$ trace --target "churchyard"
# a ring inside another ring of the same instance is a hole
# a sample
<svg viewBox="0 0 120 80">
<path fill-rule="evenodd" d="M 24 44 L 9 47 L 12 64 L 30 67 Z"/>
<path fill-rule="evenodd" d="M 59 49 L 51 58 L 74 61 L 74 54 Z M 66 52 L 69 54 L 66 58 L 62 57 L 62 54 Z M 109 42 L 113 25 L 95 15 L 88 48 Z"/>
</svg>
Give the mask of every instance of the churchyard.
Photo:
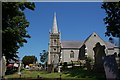
<svg viewBox="0 0 120 80">
<path fill-rule="evenodd" d="M 22 80 L 27 79 L 35 79 L 50 80 L 60 79 L 65 80 L 63 79 L 68 80 L 73 80 L 77 79 L 80 80 L 78 79 L 83 80 L 98 80 L 98 77 L 99 79 L 103 78 L 104 80 L 104 75 L 103 75 L 99 77 L 94 74 L 96 73 L 91 72 L 93 71 L 88 71 L 83 68 L 79 66 L 80 67 L 74 67 L 74 69 L 72 68 L 63 69 L 65 70 L 59 73 L 57 72 L 48 73 L 47 71 L 37 71 L 23 70 L 22 69 L 21 74 L 18 74 L 18 72 L 13 73 L 15 74 L 6 75 L 4 78 L 9 80 L 10 79 L 24 79 Z"/>
<path fill-rule="evenodd" d="M 67 80 L 74 80 L 78 79 L 83 80 L 96 80 L 103 79 L 101 80 L 112 79 L 119 79 L 119 75 L 120 71 L 117 64 L 116 60 L 116 56 L 115 54 L 111 55 L 107 55 L 106 57 L 104 50 L 104 45 L 103 47 L 100 43 L 96 43 L 96 45 L 93 50 L 94 50 L 95 54 L 95 59 L 94 61 L 90 59 L 90 58 L 86 56 L 84 60 L 74 61 L 68 62 L 70 63 L 65 62 L 61 64 L 59 64 L 57 70 L 53 70 L 52 72 L 52 69 L 50 73 L 48 70 L 48 65 L 46 64 L 39 66 L 35 64 L 31 65 L 29 65 L 29 68 L 23 68 L 21 62 L 19 65 L 21 65 L 21 67 L 19 66 L 18 69 L 13 68 L 12 70 L 14 70 L 11 72 L 6 72 L 6 75 L 2 77 L 4 78 L 2 79 L 9 80 L 13 79 L 17 80 L 15 79 L 24 80 L 36 79 L 39 80 L 57 80 L 55 79 L 60 80 L 58 79 Z M 98 50 L 100 51 L 97 51 Z"/>
<path fill-rule="evenodd" d="M 98 28 L 98 30 L 90 25 L 89 26 L 90 22 L 92 25 L 92 20 L 94 20 L 93 23 L 98 23 L 92 26 L 98 26 L 98 25 L 102 27 L 99 21 L 103 16 L 100 15 L 96 17 L 92 12 L 98 12 L 100 10 L 95 11 L 91 11 L 91 9 L 85 6 L 86 8 L 83 7 L 84 11 L 82 11 L 77 8 L 82 6 L 79 6 L 76 4 L 77 6 L 75 9 L 70 6 L 63 9 L 59 7 L 59 12 L 64 12 L 62 16 L 61 14 L 58 18 L 63 17 L 63 21 L 63 22 L 71 17 L 71 20 L 68 20 L 68 27 L 66 26 L 63 30 L 64 34 L 68 34 L 66 38 L 70 36 L 71 37 L 76 37 L 75 39 L 83 37 L 87 32 L 87 34 L 91 32 L 91 30 L 85 30 L 88 29 L 92 29 L 92 27 L 96 32 L 91 33 L 91 35 L 87 37 L 85 41 L 62 41 L 61 33 L 60 28 L 58 28 L 57 22 L 57 15 L 55 11 L 54 14 L 52 30 L 49 31 L 48 51 L 43 51 L 43 55 L 40 55 L 40 59 L 39 59 L 42 65 L 41 65 L 37 62 L 37 58 L 35 57 L 36 51 L 31 53 L 35 56 L 27 56 L 26 55 L 26 59 L 20 60 L 20 56 L 17 55 L 17 53 L 21 53 L 24 54 L 25 53 L 18 50 L 25 45 L 23 44 L 28 42 L 27 38 L 35 38 L 33 41 L 31 41 L 33 45 L 28 46 L 28 49 L 25 48 L 25 51 L 30 50 L 30 52 L 24 52 L 29 55 L 31 51 L 37 50 L 38 45 L 37 47 L 36 43 L 41 46 L 38 50 L 42 49 L 42 46 L 46 44 L 40 43 L 42 39 L 46 43 L 47 37 L 46 39 L 42 36 L 45 36 L 42 31 L 44 31 L 50 27 L 47 28 L 48 23 L 46 24 L 42 24 L 42 23 L 47 22 L 50 18 L 48 19 L 46 16 L 43 16 L 38 12 L 39 13 L 36 17 L 36 14 L 32 14 L 35 16 L 30 16 L 31 18 L 30 23 L 36 24 L 36 20 L 40 22 L 42 22 L 37 24 L 37 25 L 41 26 L 45 26 L 47 27 L 35 27 L 35 29 L 31 28 L 32 33 L 36 32 L 41 32 L 36 35 L 39 35 L 40 40 L 37 39 L 35 34 L 31 34 L 30 36 L 27 30 L 27 27 L 33 25 L 29 25 L 29 18 L 25 18 L 29 16 L 30 12 L 24 14 L 24 10 L 27 8 L 31 10 L 35 10 L 35 8 L 40 7 L 40 11 L 42 11 L 42 5 L 41 7 L 36 3 L 23 3 L 25 2 L 19 3 L 11 3 L 13 2 L 8 3 L 3 2 L 0 4 L 2 7 L 2 15 L 3 13 L 2 22 L 2 28 L 3 26 L 2 33 L 2 48 L 0 56 L 0 80 L 119 80 L 120 78 L 120 33 L 119 35 L 120 29 L 120 20 L 119 16 L 120 8 L 120 4 L 118 3 L 108 3 L 106 2 L 101 5 L 101 8 L 105 9 L 106 13 L 107 13 L 105 18 L 103 19 L 105 24 L 106 24 L 106 30 L 105 35 L 110 37 L 108 42 L 104 41 L 97 33 L 95 33 L 98 32 L 102 33 L 101 28 Z M 79 24 L 72 25 L 69 23 L 77 23 L 78 20 L 76 19 L 72 21 L 72 15 L 65 17 L 67 15 L 64 15 L 65 11 L 69 12 L 69 10 L 72 11 L 73 17 L 77 17 L 82 22 Z M 75 33 L 75 36 L 70 34 L 66 32 L 70 31 L 70 33 L 75 32 L 77 32 L 76 28 L 77 29 L 79 30 L 77 34 L 79 34 L 79 36 L 78 37 Z M 87 12 L 83 12 L 88 10 L 90 15 L 91 14 L 93 14 L 93 16 L 92 15 L 85 17 Z M 119 40 L 116 44 L 116 42 L 113 37 L 119 38 Z M 74 14 L 75 10 L 79 11 L 80 11 L 80 13 Z M 57 12 L 57 5 L 52 4 L 54 5 L 51 7 L 55 7 Z M 45 5 L 47 9 L 46 10 L 52 11 L 46 6 L 48 5 Z M 97 8 L 98 4 L 98 2 L 96 7 L 96 3 L 94 8 Z M 46 12 L 44 7 L 43 14 L 45 10 L 45 15 L 46 15 Z M 91 8 L 94 7 L 93 3 Z M 85 15 L 82 15 L 81 12 L 85 14 Z M 78 33 L 80 32 L 84 33 L 84 34 Z M 83 25 L 87 23 L 88 25 Z M 87 2 L 87 6 L 89 6 L 88 4 Z M 84 21 L 85 19 L 85 23 L 83 23 Z M 62 10 L 67 9 L 64 11 Z"/>
</svg>

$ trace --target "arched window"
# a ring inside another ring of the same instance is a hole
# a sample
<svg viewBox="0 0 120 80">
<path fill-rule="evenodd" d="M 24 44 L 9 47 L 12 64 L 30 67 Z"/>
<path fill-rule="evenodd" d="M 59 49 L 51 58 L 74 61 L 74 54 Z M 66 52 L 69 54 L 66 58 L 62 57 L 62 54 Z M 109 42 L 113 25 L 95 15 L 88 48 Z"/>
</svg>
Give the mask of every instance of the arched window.
<svg viewBox="0 0 120 80">
<path fill-rule="evenodd" d="M 74 51 L 72 49 L 70 53 L 70 58 L 74 58 Z"/>
<path fill-rule="evenodd" d="M 56 40 L 53 41 L 56 43 Z"/>
<path fill-rule="evenodd" d="M 57 40 L 55 39 L 54 41 L 54 45 L 56 45 L 57 44 Z"/>
</svg>

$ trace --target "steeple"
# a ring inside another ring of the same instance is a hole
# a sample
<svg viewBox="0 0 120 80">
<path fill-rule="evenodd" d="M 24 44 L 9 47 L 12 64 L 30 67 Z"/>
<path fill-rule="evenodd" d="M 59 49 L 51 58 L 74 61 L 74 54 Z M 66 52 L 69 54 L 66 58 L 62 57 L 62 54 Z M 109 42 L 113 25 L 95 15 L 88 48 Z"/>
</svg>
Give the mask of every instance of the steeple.
<svg viewBox="0 0 120 80">
<path fill-rule="evenodd" d="M 52 33 L 58 33 L 57 22 L 56 17 L 56 13 L 54 13 L 54 19 L 53 24 Z"/>
<path fill-rule="evenodd" d="M 49 35 L 50 37 L 49 38 L 50 40 L 49 41 L 48 54 L 48 66 L 49 64 L 48 69 L 49 72 L 53 71 L 54 73 L 55 68 L 57 71 L 58 67 L 60 58 L 59 59 L 60 53 L 60 48 L 61 46 L 60 41 L 61 43 L 60 38 L 60 32 L 58 30 L 57 26 L 56 13 L 54 13 L 54 18 L 53 23 L 52 30 Z"/>
</svg>

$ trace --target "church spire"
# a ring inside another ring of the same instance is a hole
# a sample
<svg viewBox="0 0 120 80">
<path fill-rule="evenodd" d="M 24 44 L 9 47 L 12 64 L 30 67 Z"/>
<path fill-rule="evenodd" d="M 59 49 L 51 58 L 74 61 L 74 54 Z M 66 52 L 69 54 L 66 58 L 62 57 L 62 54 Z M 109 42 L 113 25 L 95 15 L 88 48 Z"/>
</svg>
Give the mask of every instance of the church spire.
<svg viewBox="0 0 120 80">
<path fill-rule="evenodd" d="M 56 13 L 54 13 L 54 19 L 53 24 L 52 33 L 58 33 L 57 22 L 56 17 Z"/>
</svg>

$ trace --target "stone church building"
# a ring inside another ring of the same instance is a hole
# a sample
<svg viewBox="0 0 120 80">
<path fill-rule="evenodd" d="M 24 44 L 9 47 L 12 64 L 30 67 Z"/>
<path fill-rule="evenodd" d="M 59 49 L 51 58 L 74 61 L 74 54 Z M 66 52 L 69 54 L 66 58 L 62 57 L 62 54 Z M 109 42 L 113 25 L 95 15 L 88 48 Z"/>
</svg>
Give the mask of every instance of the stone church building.
<svg viewBox="0 0 120 80">
<path fill-rule="evenodd" d="M 61 41 L 60 36 L 61 35 L 59 31 L 58 30 L 56 15 L 57 14 L 54 14 L 54 18 L 53 23 L 52 30 L 53 31 L 49 32 L 49 38 L 48 53 L 48 68 L 51 69 L 53 69 L 49 67 L 52 65 L 54 70 L 56 67 L 57 69 L 58 64 L 61 63 L 75 61 L 81 60 L 85 58 L 85 56 L 89 57 L 94 60 L 94 53 L 93 49 L 95 46 L 95 44 L 99 42 L 100 44 L 105 46 L 105 51 L 106 55 L 114 54 L 116 51 L 117 55 L 119 52 L 119 48 L 113 44 L 109 42 L 106 42 L 101 38 L 100 37 L 96 32 L 94 32 L 84 41 L 83 42 L 79 41 Z"/>
</svg>

